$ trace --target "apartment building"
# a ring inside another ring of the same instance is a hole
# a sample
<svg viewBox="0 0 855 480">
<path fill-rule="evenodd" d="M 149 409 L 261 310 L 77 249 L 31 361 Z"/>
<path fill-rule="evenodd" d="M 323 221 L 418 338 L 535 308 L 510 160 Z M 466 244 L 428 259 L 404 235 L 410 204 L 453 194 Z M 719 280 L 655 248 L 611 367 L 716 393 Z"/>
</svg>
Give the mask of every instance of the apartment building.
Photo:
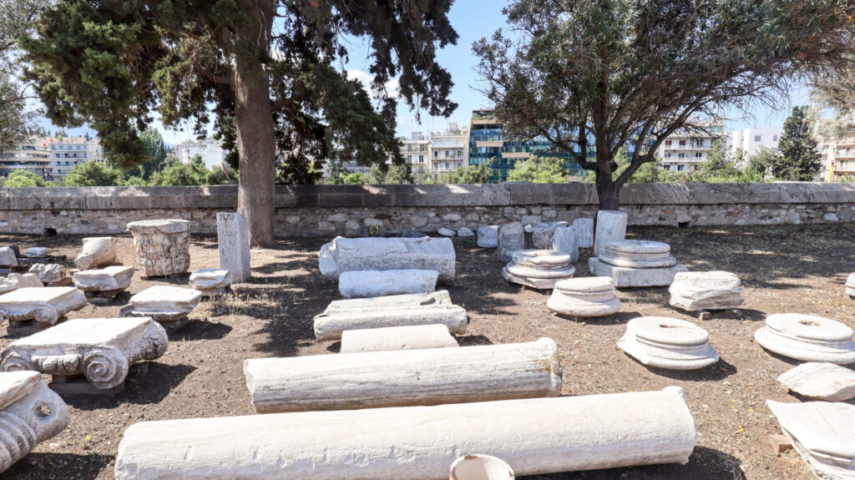
<svg viewBox="0 0 855 480">
<path fill-rule="evenodd" d="M 59 137 L 47 139 L 50 151 L 51 165 L 45 179 L 50 180 L 60 180 L 66 177 L 71 170 L 77 165 L 95 159 L 95 156 L 100 149 L 100 157 L 103 162 L 103 151 L 100 147 L 100 143 L 98 139 L 91 140 L 84 137 Z"/>
<path fill-rule="evenodd" d="M 469 132 L 467 127 L 459 128 L 457 123 L 450 123 L 449 128 L 444 132 L 439 132 L 431 133 L 430 138 L 430 172 L 434 174 L 439 174 L 451 172 L 469 164 Z"/>
<path fill-rule="evenodd" d="M 430 172 L 430 163 L 428 160 L 430 156 L 430 137 L 420 132 L 412 132 L 410 137 L 401 139 L 402 143 L 401 153 L 406 162 L 410 164 L 414 175 L 421 175 Z"/>
<path fill-rule="evenodd" d="M 12 149 L 0 151 L 0 175 L 5 177 L 15 170 L 25 170 L 45 178 L 49 176 L 51 170 L 52 156 L 48 137 L 33 136 L 26 139 L 24 142 Z"/>
<path fill-rule="evenodd" d="M 778 143 L 782 133 L 782 128 L 749 128 L 747 129 L 732 132 L 730 138 L 729 151 L 734 153 L 741 151 L 747 157 L 753 156 L 759 152 L 762 146 L 774 152 L 778 152 Z"/>
<path fill-rule="evenodd" d="M 225 160 L 226 153 L 223 149 L 220 142 L 213 139 L 207 139 L 186 141 L 180 143 L 173 148 L 174 155 L 183 163 L 190 164 L 197 155 L 201 157 L 207 168 L 221 167 Z"/>
<path fill-rule="evenodd" d="M 829 182 L 834 182 L 853 181 L 855 178 L 855 136 L 841 139 L 826 139 L 818 138 L 818 149 L 822 157 L 823 166 L 819 175 L 819 180 Z"/>
<path fill-rule="evenodd" d="M 727 142 L 728 138 L 725 130 L 723 121 L 714 121 L 704 125 L 705 132 L 692 131 L 694 132 L 679 131 L 667 137 L 657 151 L 657 156 L 661 168 L 668 171 L 679 172 L 699 170 L 702 163 L 706 161 L 710 152 L 717 141 Z"/>
</svg>

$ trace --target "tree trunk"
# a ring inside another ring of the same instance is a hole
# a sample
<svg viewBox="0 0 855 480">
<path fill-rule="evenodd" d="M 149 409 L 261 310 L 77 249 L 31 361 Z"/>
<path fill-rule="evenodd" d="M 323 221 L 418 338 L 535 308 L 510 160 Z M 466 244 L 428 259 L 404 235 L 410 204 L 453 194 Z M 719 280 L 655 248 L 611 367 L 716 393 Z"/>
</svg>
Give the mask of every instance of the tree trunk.
<svg viewBox="0 0 855 480">
<path fill-rule="evenodd" d="M 620 207 L 620 203 L 618 195 L 620 190 L 621 185 L 618 185 L 613 177 L 612 165 L 613 160 L 607 148 L 600 149 L 598 145 L 597 155 L 596 186 L 598 197 L 600 210 L 610 210 L 619 211 Z"/>
<path fill-rule="evenodd" d="M 253 4 L 250 13 L 255 15 L 254 23 L 243 32 L 239 32 L 236 39 L 235 70 L 235 90 L 236 124 L 240 169 L 238 199 L 238 212 L 245 216 L 248 222 L 251 246 L 268 247 L 274 244 L 275 169 L 275 147 L 274 126 L 270 98 L 269 76 L 261 62 L 261 57 L 268 51 L 272 20 L 273 7 L 266 1 L 247 2 Z"/>
</svg>

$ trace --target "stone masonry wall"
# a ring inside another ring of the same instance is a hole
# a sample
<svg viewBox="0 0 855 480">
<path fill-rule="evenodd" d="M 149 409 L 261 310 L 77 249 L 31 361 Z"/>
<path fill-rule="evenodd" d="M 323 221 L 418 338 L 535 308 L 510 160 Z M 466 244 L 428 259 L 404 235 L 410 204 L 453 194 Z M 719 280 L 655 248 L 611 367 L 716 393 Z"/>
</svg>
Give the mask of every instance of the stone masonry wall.
<svg viewBox="0 0 855 480">
<path fill-rule="evenodd" d="M 278 236 L 367 236 L 370 227 L 377 224 L 381 235 L 392 235 L 409 228 L 432 234 L 442 227 L 457 229 L 464 226 L 474 230 L 485 224 L 498 224 L 517 220 L 527 223 L 593 217 L 597 208 L 596 192 L 591 184 L 504 184 L 496 185 L 298 186 L 277 188 L 275 231 Z M 193 233 L 216 234 L 216 212 L 236 210 L 237 188 L 233 186 L 211 187 L 125 187 L 0 189 L 0 233 L 44 233 L 101 235 L 125 233 L 126 223 L 137 220 L 164 218 L 190 219 Z M 772 184 L 630 184 L 621 193 L 622 210 L 628 212 L 630 225 L 662 225 L 671 226 L 851 222 L 855 216 L 855 184 L 776 183 Z"/>
</svg>

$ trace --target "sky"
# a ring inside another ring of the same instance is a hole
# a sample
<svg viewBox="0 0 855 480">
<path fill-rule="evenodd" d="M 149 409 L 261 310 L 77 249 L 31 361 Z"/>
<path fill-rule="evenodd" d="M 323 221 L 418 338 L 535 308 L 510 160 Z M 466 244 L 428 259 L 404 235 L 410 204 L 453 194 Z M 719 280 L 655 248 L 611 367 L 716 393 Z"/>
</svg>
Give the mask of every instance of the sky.
<svg viewBox="0 0 855 480">
<path fill-rule="evenodd" d="M 397 135 L 409 137 L 411 132 L 435 132 L 445 130 L 449 123 L 455 122 L 460 126 L 468 126 L 473 110 L 492 107 L 490 103 L 475 87 L 479 84 L 475 70 L 478 61 L 472 52 L 472 43 L 483 37 L 490 37 L 498 28 L 508 28 L 502 10 L 508 0 L 457 0 L 450 10 L 450 22 L 460 36 L 456 45 L 449 45 L 438 52 L 438 62 L 451 73 L 454 84 L 450 97 L 458 106 L 454 113 L 448 118 L 430 116 L 422 111 L 420 124 L 416 120 L 416 112 L 410 110 L 403 101 L 399 102 Z M 804 88 L 795 88 L 779 110 L 759 105 L 746 114 L 734 110 L 726 113 L 726 130 L 731 131 L 754 127 L 781 127 L 789 114 L 792 106 L 808 104 L 808 91 Z M 367 43 L 359 39 L 350 39 L 348 46 L 350 53 L 349 62 L 344 65 L 350 78 L 358 79 L 367 85 L 371 81 L 367 72 L 370 61 Z M 195 138 L 189 125 L 183 131 L 167 130 L 158 120 L 152 125 L 160 131 L 166 143 L 174 145 Z M 87 131 L 92 135 L 97 135 L 90 128 L 63 129 L 71 135 L 81 135 Z M 44 118 L 41 125 L 52 132 L 59 129 Z M 387 85 L 387 89 L 395 89 L 395 81 Z"/>
</svg>

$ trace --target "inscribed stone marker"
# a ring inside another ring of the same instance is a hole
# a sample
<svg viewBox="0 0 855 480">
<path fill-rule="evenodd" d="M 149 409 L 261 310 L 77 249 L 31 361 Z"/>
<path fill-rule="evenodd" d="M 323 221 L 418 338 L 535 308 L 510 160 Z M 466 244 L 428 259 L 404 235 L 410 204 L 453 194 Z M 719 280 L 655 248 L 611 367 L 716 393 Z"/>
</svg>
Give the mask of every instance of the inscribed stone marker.
<svg viewBox="0 0 855 480">
<path fill-rule="evenodd" d="M 250 252 L 247 220 L 244 216 L 236 212 L 229 213 L 219 212 L 217 216 L 217 224 L 220 268 L 229 270 L 232 282 L 238 283 L 247 281 L 251 277 L 250 262 Z"/>
</svg>

